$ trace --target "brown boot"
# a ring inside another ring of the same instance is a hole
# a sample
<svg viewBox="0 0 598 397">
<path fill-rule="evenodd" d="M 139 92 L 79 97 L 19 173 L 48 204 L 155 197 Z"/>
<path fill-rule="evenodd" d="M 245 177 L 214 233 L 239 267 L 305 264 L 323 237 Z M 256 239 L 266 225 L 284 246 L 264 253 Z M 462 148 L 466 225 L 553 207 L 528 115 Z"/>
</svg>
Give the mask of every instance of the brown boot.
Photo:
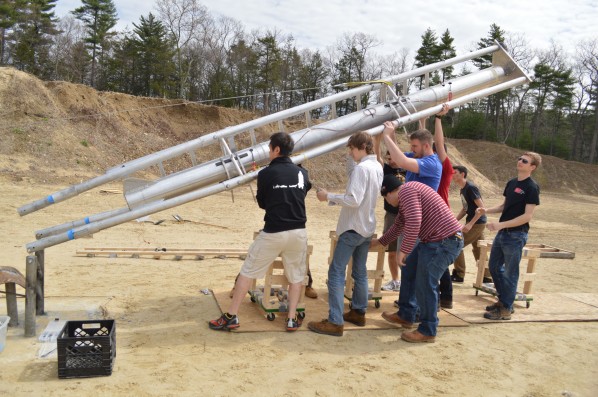
<svg viewBox="0 0 598 397">
<path fill-rule="evenodd" d="M 349 322 L 357 326 L 363 327 L 366 323 L 365 314 L 362 314 L 353 309 L 352 309 L 348 312 L 343 314 L 343 317 L 344 321 Z"/>
<path fill-rule="evenodd" d="M 318 294 L 316 290 L 314 288 L 307 286 L 305 289 L 305 296 L 309 298 L 314 299 L 318 298 Z"/>
<path fill-rule="evenodd" d="M 330 322 L 326 319 L 319 322 L 309 322 L 308 327 L 311 331 L 322 334 L 333 336 L 343 336 L 343 330 L 344 326 L 335 324 Z"/>
<path fill-rule="evenodd" d="M 395 312 L 390 312 L 386 311 L 382 313 L 382 317 L 388 322 L 398 324 L 405 328 L 413 328 L 414 324 L 403 319 Z"/>
<path fill-rule="evenodd" d="M 415 331 L 406 331 L 401 334 L 401 339 L 411 343 L 423 343 L 421 342 L 434 343 L 435 341 L 435 336 L 430 336 L 424 335 L 417 330 L 413 330 Z"/>
<path fill-rule="evenodd" d="M 511 320 L 511 315 L 512 311 L 504 307 L 503 304 L 499 301 L 494 310 L 485 312 L 483 316 L 485 318 L 491 320 Z"/>
</svg>

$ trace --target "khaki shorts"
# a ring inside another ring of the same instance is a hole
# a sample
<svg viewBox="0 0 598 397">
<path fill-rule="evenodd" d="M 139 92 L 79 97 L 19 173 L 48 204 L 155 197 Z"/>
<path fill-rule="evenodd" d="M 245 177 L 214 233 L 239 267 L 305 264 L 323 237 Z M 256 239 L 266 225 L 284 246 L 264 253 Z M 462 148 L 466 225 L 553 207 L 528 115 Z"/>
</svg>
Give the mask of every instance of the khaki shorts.
<svg viewBox="0 0 598 397">
<path fill-rule="evenodd" d="M 307 249 L 307 236 L 306 229 L 296 229 L 275 233 L 266 233 L 261 231 L 252 244 L 249 249 L 247 257 L 244 262 L 241 269 L 240 274 L 248 278 L 257 279 L 264 277 L 269 267 L 276 258 L 280 256 L 285 269 L 284 273 L 288 280 L 292 284 L 299 283 L 304 281 L 307 271 L 306 259 Z"/>
<path fill-rule="evenodd" d="M 397 214 L 393 214 L 385 211 L 384 222 L 384 226 L 383 233 L 387 233 L 386 232 L 394 223 Z M 386 252 L 396 252 L 397 250 L 397 240 L 395 240 L 389 244 L 386 248 Z"/>
</svg>

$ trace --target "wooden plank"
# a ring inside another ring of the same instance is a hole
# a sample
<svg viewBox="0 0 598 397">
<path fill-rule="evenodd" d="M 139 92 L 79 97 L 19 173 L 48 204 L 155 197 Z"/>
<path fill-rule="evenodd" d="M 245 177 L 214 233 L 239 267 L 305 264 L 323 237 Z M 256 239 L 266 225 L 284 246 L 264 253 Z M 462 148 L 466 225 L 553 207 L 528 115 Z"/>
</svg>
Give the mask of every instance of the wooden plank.
<svg viewBox="0 0 598 397">
<path fill-rule="evenodd" d="M 76 251 L 76 255 L 80 255 L 90 257 L 98 256 L 119 257 L 129 257 L 138 258 L 141 256 L 148 256 L 158 258 L 168 256 L 211 256 L 234 257 L 245 256 L 248 252 L 245 250 L 234 250 L 206 251 L 202 250 L 184 251 L 131 251 L 90 251 Z"/>
<path fill-rule="evenodd" d="M 100 251 L 115 252 L 145 252 L 149 253 L 164 252 L 170 252 L 174 251 L 179 252 L 195 252 L 199 251 L 206 252 L 222 252 L 220 251 L 233 252 L 246 253 L 248 249 L 238 248 L 228 248 L 224 249 L 220 248 L 193 248 L 189 249 L 179 248 L 174 249 L 162 248 L 157 248 L 153 249 L 149 248 L 116 248 L 102 247 L 100 248 L 85 248 L 79 252 L 96 252 Z"/>
<path fill-rule="evenodd" d="M 574 252 L 543 244 L 535 243 L 531 243 L 524 246 L 524 250 L 539 251 L 539 257 L 542 258 L 567 259 L 575 259 L 575 254 Z M 491 247 L 493 240 L 480 240 L 478 243 L 479 246 L 486 246 Z"/>
</svg>

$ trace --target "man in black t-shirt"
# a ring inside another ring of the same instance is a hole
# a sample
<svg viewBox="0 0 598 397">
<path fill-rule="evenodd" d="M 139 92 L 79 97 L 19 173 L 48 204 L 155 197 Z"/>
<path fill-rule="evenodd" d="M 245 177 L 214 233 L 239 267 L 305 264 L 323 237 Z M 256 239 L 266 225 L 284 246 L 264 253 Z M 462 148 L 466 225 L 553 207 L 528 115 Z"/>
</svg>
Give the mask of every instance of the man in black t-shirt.
<svg viewBox="0 0 598 397">
<path fill-rule="evenodd" d="M 378 160 L 383 167 L 383 175 L 395 175 L 403 184 L 405 181 L 405 170 L 399 167 L 392 159 L 389 152 L 386 150 L 386 160 L 382 156 L 380 146 L 382 133 L 374 137 L 374 151 Z M 395 240 L 386 247 L 386 252 L 388 252 L 388 266 L 391 277 L 389 281 L 381 287 L 382 290 L 389 291 L 400 291 L 400 286 L 399 267 L 396 261 L 397 249 L 397 244 L 398 240 Z M 385 212 L 383 228 L 383 234 L 394 224 L 395 218 L 398 212 L 398 208 L 392 206 L 384 200 L 384 208 Z"/>
<path fill-rule="evenodd" d="M 457 165 L 452 167 L 454 169 L 453 182 L 460 187 L 460 194 L 462 207 L 456 217 L 459 221 L 465 216 L 465 224 L 462 230 L 464 237 L 464 247 L 471 244 L 476 264 L 480 257 L 480 249 L 477 242 L 484 239 L 484 231 L 486 224 L 486 216 L 476 212 L 477 207 L 485 207 L 478 187 L 470 181 L 467 180 L 468 170 L 463 166 Z M 464 251 L 461 251 L 454 264 L 454 268 L 451 278 L 453 282 L 462 283 L 464 280 L 466 267 Z M 484 282 L 491 282 L 490 274 L 487 268 L 484 277 Z"/>
<path fill-rule="evenodd" d="M 539 199 L 540 189 L 538 185 L 531 177 L 532 172 L 541 164 L 541 156 L 533 152 L 526 152 L 518 158 L 517 163 L 518 176 L 507 183 L 503 194 L 505 198 L 502 204 L 488 209 L 481 207 L 476 211 L 483 214 L 494 213 L 501 213 L 499 221 L 486 224 L 489 230 L 498 232 L 493 242 L 489 259 L 489 268 L 499 301 L 486 307 L 485 318 L 493 320 L 510 320 L 517 289 L 517 285 L 519 277 L 519 263 L 528 237 L 529 223 L 533 216 L 536 206 L 540 204 Z"/>
</svg>

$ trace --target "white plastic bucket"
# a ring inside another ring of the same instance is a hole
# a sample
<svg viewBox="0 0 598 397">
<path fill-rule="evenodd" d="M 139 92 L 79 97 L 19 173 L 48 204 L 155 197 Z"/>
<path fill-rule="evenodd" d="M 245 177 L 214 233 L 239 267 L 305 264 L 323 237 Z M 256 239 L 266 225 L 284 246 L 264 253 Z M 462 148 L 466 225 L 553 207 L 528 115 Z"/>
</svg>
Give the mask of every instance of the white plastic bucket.
<svg viewBox="0 0 598 397">
<path fill-rule="evenodd" d="M 6 340 L 7 330 L 8 324 L 10 320 L 10 316 L 0 316 L 0 351 L 1 353 L 4 349 Z"/>
</svg>

